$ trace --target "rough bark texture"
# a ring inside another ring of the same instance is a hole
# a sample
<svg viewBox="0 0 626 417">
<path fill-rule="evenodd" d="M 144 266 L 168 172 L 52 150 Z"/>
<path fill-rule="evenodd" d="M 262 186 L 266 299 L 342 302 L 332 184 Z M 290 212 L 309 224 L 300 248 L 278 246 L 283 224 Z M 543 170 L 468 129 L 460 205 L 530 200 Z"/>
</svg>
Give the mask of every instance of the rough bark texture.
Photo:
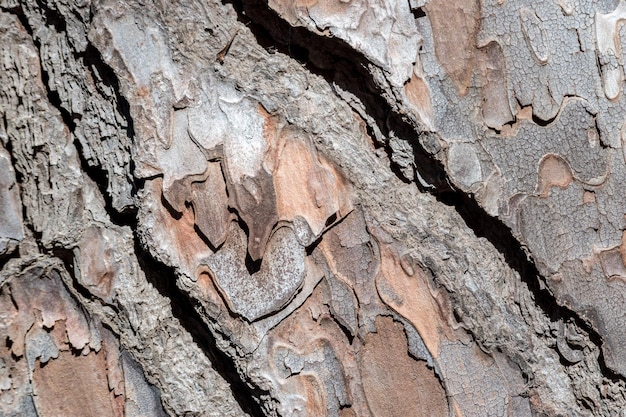
<svg viewBox="0 0 626 417">
<path fill-rule="evenodd" d="M 625 1 L 417 0 L 207 0 L 124 2 L 113 0 L 0 0 L 0 416 L 621 416 L 626 406 L 626 146 L 623 59 Z"/>
</svg>

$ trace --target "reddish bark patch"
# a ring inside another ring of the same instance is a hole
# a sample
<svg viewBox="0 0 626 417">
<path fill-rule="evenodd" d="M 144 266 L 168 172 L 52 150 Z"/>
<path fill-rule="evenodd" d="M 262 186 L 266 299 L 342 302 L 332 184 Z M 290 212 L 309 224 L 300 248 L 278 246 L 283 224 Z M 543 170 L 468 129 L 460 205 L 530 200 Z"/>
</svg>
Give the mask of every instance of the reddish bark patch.
<svg viewBox="0 0 626 417">
<path fill-rule="evenodd" d="M 547 197 L 549 192 L 550 187 L 555 186 L 562 187 L 566 187 L 573 181 L 573 176 L 570 167 L 564 159 L 557 155 L 551 154 L 545 156 L 540 163 L 538 171 L 538 181 L 536 191 L 543 197 Z"/>
<path fill-rule="evenodd" d="M 376 322 L 377 333 L 368 333 L 359 360 L 363 384 L 368 404 L 374 416 L 386 417 L 423 416 L 446 416 L 448 409 L 444 391 L 432 370 L 428 368 L 425 362 L 417 361 L 408 356 L 407 347 L 407 340 L 402 325 L 394 321 L 389 317 L 377 317 Z"/>
<path fill-rule="evenodd" d="M 104 354 L 92 352 L 87 355 L 75 355 L 69 352 L 61 352 L 58 358 L 50 361 L 43 366 L 37 366 L 33 374 L 33 385 L 36 396 L 35 400 L 40 417 L 68 416 L 99 417 L 117 417 L 121 414 L 116 413 L 108 387 L 107 376 L 107 366 Z"/>
<path fill-rule="evenodd" d="M 436 56 L 444 70 L 453 82 L 461 95 L 466 95 L 473 73 L 476 49 L 475 44 L 480 21 L 480 3 L 476 0 L 451 1 L 447 0 L 434 0 L 429 2 L 425 9 L 432 25 Z"/>
</svg>

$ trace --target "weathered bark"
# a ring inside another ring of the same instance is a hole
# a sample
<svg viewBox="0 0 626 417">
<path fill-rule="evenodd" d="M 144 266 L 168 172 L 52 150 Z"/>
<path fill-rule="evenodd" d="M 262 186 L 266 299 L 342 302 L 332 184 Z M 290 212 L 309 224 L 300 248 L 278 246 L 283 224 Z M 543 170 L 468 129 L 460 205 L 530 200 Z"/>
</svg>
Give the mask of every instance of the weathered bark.
<svg viewBox="0 0 626 417">
<path fill-rule="evenodd" d="M 262 0 L 159 2 L 0 0 L 0 357 L 0 416 L 99 416 L 191 415 L 206 416 L 462 416 L 619 415 L 626 406 L 625 192 L 623 67 L 621 53 L 626 2 L 445 1 L 296 1 Z"/>
</svg>

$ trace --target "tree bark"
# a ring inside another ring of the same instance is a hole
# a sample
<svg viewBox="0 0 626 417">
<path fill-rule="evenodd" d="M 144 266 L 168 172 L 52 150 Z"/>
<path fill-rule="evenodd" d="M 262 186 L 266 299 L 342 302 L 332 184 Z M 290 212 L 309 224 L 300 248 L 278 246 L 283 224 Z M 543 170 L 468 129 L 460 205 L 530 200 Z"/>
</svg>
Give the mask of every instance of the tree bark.
<svg viewBox="0 0 626 417">
<path fill-rule="evenodd" d="M 626 4 L 623 0 L 585 3 L 488 0 L 333 1 L 229 0 L 126 2 L 114 0 L 0 0 L 0 371 L 0 416 L 618 416 L 626 409 L 626 215 L 622 41 Z"/>
</svg>

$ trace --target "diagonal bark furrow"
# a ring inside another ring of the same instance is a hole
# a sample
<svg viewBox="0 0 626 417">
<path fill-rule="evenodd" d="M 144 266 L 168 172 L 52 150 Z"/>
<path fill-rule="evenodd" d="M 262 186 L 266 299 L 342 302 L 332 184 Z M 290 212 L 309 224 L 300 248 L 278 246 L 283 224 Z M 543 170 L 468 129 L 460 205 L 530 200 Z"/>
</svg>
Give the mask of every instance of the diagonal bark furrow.
<svg viewBox="0 0 626 417">
<path fill-rule="evenodd" d="M 78 139 L 74 139 L 73 143 L 76 148 L 82 170 L 97 186 L 105 202 L 105 209 L 112 223 L 118 226 L 127 226 L 132 229 L 137 260 L 149 283 L 164 297 L 170 300 L 173 314 L 210 361 L 214 369 L 229 385 L 235 399 L 244 411 L 253 417 L 261 417 L 265 415 L 260 406 L 261 399 L 267 396 L 266 392 L 246 383 L 237 370 L 231 358 L 217 347 L 216 339 L 204 323 L 191 301 L 176 285 L 176 275 L 174 269 L 155 260 L 142 246 L 136 233 L 137 227 L 136 210 L 121 213 L 113 208 L 112 199 L 107 190 L 109 180 L 107 171 L 101 166 L 89 164 L 84 155 L 83 147 Z M 96 66 L 101 75 L 105 74 L 108 85 L 113 87 L 119 102 L 118 108 L 125 117 L 128 124 L 128 133 L 134 137 L 133 123 L 128 105 L 119 88 L 119 82 L 113 71 L 102 61 L 97 50 L 90 45 L 83 57 L 85 64 Z M 64 107 L 58 93 L 50 88 L 48 72 L 42 66 L 40 70 L 48 100 L 54 108 L 58 110 L 65 124 L 72 133 L 76 127 L 73 117 Z M 87 299 L 97 298 L 78 283 L 73 271 L 73 253 L 68 250 L 54 250 L 49 254 L 62 260 L 70 274 L 76 291 Z M 6 10 L 16 15 L 33 40 L 35 46 L 39 52 L 41 45 L 35 36 L 27 18 L 21 11 Z M 64 27 L 54 18 L 54 28 Z M 134 181 L 135 191 L 142 186 Z M 51 14 L 61 19 L 59 15 Z M 17 250 L 15 256 L 19 256 Z"/>
<path fill-rule="evenodd" d="M 519 274 L 521 280 L 527 287 L 532 295 L 535 303 L 551 322 L 568 321 L 575 323 L 578 328 L 587 333 L 591 342 L 600 348 L 603 342 L 600 334 L 576 312 L 562 305 L 558 304 L 554 296 L 544 283 L 544 278 L 539 272 L 531 257 L 517 240 L 511 231 L 501 220 L 486 213 L 472 197 L 460 191 L 437 193 L 437 200 L 455 209 L 463 219 L 466 224 L 477 236 L 487 239 L 504 257 L 507 264 Z M 602 349 L 599 349 L 598 363 L 604 377 L 614 381 L 626 379 L 608 368 L 605 363 L 603 356 Z"/>
<path fill-rule="evenodd" d="M 113 207 L 111 195 L 107 191 L 109 180 L 107 171 L 98 165 L 93 165 L 89 164 L 84 155 L 83 147 L 78 139 L 74 139 L 74 145 L 77 149 L 77 153 L 79 157 L 81 165 L 81 168 L 97 186 L 105 202 L 105 208 L 112 223 L 118 226 L 128 226 L 135 230 L 137 222 L 136 215 L 137 210 L 135 209 L 122 212 L 119 212 Z"/>
<path fill-rule="evenodd" d="M 488 214 L 473 197 L 460 190 L 452 184 L 443 165 L 434 154 L 426 150 L 420 139 L 432 133 L 424 132 L 416 123 L 400 113 L 390 103 L 394 100 L 376 84 L 367 67 L 375 65 L 340 38 L 318 35 L 303 27 L 293 27 L 272 10 L 264 0 L 222 0 L 226 4 L 232 5 L 240 21 L 248 27 L 260 45 L 270 52 L 278 51 L 296 60 L 313 73 L 322 77 L 332 86 L 334 84 L 357 97 L 363 105 L 367 114 L 374 120 L 378 129 L 386 136 L 392 132 L 409 143 L 413 151 L 416 173 L 431 186 L 423 187 L 416 177 L 415 184 L 421 191 L 430 193 L 441 203 L 453 207 L 476 236 L 486 238 L 503 256 L 510 267 L 520 274 L 521 279 L 533 295 L 535 303 L 551 321 L 570 320 L 589 335 L 591 341 L 600 348 L 602 339 L 598 332 L 576 312 L 563 305 L 558 304 L 554 296 L 544 283 L 545 278 L 540 274 L 532 258 L 506 225 L 499 219 Z M 604 376 L 614 381 L 624 378 L 607 368 L 601 352 L 598 361 Z M 390 168 L 401 180 L 407 181 L 394 162 L 390 161 Z M 377 146 L 384 146 L 386 153 L 391 156 L 392 150 L 388 144 L 379 142 Z"/>
<path fill-rule="evenodd" d="M 173 315 L 181 324 L 210 361 L 213 367 L 229 384 L 232 394 L 243 410 L 252 417 L 263 417 L 265 414 L 259 404 L 263 398 L 268 396 L 266 392 L 253 385 L 247 383 L 238 371 L 231 358 L 218 347 L 216 339 L 210 330 L 208 330 L 202 318 L 193 304 L 194 302 L 176 285 L 177 277 L 174 269 L 154 259 L 148 252 L 144 250 L 135 235 L 135 251 L 139 265 L 144 273 L 148 282 L 158 290 L 161 295 L 170 301 Z"/>
<path fill-rule="evenodd" d="M 51 88 L 50 89 L 49 75 L 41 63 L 41 42 L 34 34 L 34 29 L 31 25 L 27 17 L 22 9 L 16 10 L 12 10 L 2 9 L 5 11 L 14 14 L 18 19 L 33 41 L 33 43 L 39 53 L 40 71 L 43 86 L 45 88 L 48 100 L 52 106 L 58 110 L 65 125 L 66 125 L 70 132 L 73 132 L 76 128 L 76 124 L 72 116 L 62 105 L 62 101 L 58 92 Z M 45 14 L 47 23 L 51 24 L 56 29 L 64 29 L 65 25 L 58 22 L 61 18 L 57 16 L 53 18 L 49 14 Z"/>
<path fill-rule="evenodd" d="M 82 143 L 73 135 L 74 145 L 77 149 L 82 169 L 98 187 L 105 202 L 105 207 L 113 223 L 120 226 L 132 226 L 136 224 L 135 213 L 131 212 L 120 213 L 112 207 L 112 199 L 107 190 L 109 179 L 106 170 L 102 167 L 91 164 L 85 158 Z M 63 105 L 58 92 L 51 88 L 49 81 L 49 74 L 41 64 L 40 71 L 43 85 L 46 91 L 48 100 L 53 107 L 58 110 L 64 123 L 72 134 L 76 130 L 75 118 Z M 11 11 L 7 10 L 17 16 L 23 26 L 30 35 L 37 50 L 41 51 L 41 43 L 34 34 L 33 28 L 22 10 Z M 65 24 L 60 22 L 63 18 L 56 13 L 45 13 L 47 23 L 51 24 L 55 29 L 64 28 Z M 94 56 L 95 52 L 92 46 L 85 55 L 85 62 L 95 63 L 100 62 L 99 68 L 106 66 L 99 58 Z M 110 68 L 106 71 L 109 85 L 114 86 L 119 97 L 123 97 L 119 91 L 119 81 L 110 77 L 115 77 Z M 129 132 L 132 132 L 132 121 L 128 108 L 128 104 L 125 99 L 120 107 L 126 110 L 125 116 L 129 122 Z M 44 11 L 49 10 L 40 5 Z"/>
<path fill-rule="evenodd" d="M 324 78 L 331 86 L 335 85 L 355 95 L 362 102 L 366 112 L 376 123 L 376 127 L 387 137 L 391 131 L 409 143 L 413 150 L 416 169 L 423 180 L 436 188 L 437 192 L 451 190 L 443 165 L 429 154 L 420 144 L 420 127 L 406 116 L 400 114 L 390 103 L 396 98 L 388 97 L 381 87 L 376 84 L 367 67 L 374 66 L 361 54 L 353 49 L 344 40 L 317 35 L 302 27 L 292 27 L 272 10 L 262 0 L 224 0 L 224 3 L 232 5 L 236 12 L 239 20 L 249 28 L 259 44 L 271 53 L 277 51 L 286 55 L 299 62 L 311 72 Z M 406 181 L 393 162 L 391 168 L 402 181 Z M 384 146 L 388 156 L 392 152 L 388 144 L 378 141 L 377 146 Z"/>
<path fill-rule="evenodd" d="M 126 131 L 127 136 L 134 142 L 135 137 L 134 122 L 130 113 L 130 104 L 121 92 L 120 83 L 118 78 L 111 67 L 104 62 L 100 53 L 93 44 L 88 43 L 85 51 L 81 54 L 84 66 L 89 69 L 92 74 L 99 82 L 95 83 L 95 87 L 99 91 L 101 95 L 106 96 L 106 93 L 102 90 L 101 83 L 111 89 L 115 95 L 116 109 L 123 118 L 127 126 Z M 133 172 L 132 167 L 131 165 L 131 172 Z"/>
<path fill-rule="evenodd" d="M 94 83 L 102 96 L 106 96 L 101 87 L 101 83 L 110 88 L 115 94 L 116 109 L 123 119 L 126 125 L 126 134 L 133 143 L 135 139 L 134 123 L 130 111 L 130 105 L 121 92 L 119 81 L 113 70 L 103 61 L 99 51 L 89 42 L 85 50 L 81 55 L 83 64 L 99 82 Z M 76 139 L 74 143 L 77 148 L 83 170 L 88 170 L 94 175 L 89 175 L 98 185 L 105 200 L 107 211 L 110 215 L 113 222 L 119 225 L 133 225 L 136 221 L 136 207 L 128 207 L 120 212 L 114 207 L 111 195 L 106 191 L 110 180 L 106 169 L 94 161 L 87 160 L 80 141 Z M 139 188 L 143 187 L 143 182 L 133 176 L 134 164 L 132 157 L 129 161 L 128 179 L 132 186 L 131 197 L 135 196 Z"/>
<path fill-rule="evenodd" d="M 71 52 L 76 63 L 85 67 L 85 78 L 89 77 L 93 80 L 91 84 L 95 89 L 100 99 L 107 101 L 116 109 L 120 126 L 131 143 L 134 142 L 135 134 L 133 121 L 130 112 L 130 105 L 121 92 L 119 81 L 113 70 L 103 61 L 99 51 L 87 40 L 84 50 L 75 50 L 74 46 L 70 46 Z M 41 21 L 50 29 L 56 33 L 62 35 L 67 31 L 67 23 L 64 16 L 58 11 L 41 1 L 37 0 L 37 11 L 30 10 L 26 4 L 5 11 L 15 15 L 32 39 L 36 48 L 41 51 L 41 35 L 29 20 L 29 14 L 40 13 Z M 74 113 L 67 103 L 67 98 L 59 95 L 64 93 L 50 82 L 50 75 L 43 64 L 41 66 L 41 78 L 50 102 L 59 111 L 64 123 L 71 133 L 80 133 L 81 128 L 78 124 L 87 115 Z M 114 187 L 114 179 L 110 178 L 100 160 L 82 149 L 84 145 L 76 134 L 74 138 L 74 144 L 79 150 L 82 164 L 100 172 L 93 178 L 99 183 L 103 182 L 107 187 Z M 134 216 L 135 206 L 127 206 L 118 209 L 113 203 L 113 197 L 105 193 L 107 207 L 111 207 L 115 213 L 120 215 L 120 222 L 124 223 L 122 218 L 127 215 Z M 136 195 L 137 189 L 133 175 L 134 169 L 134 163 L 131 157 L 128 161 L 128 169 L 124 178 L 132 188 L 129 192 L 131 198 Z M 123 150 L 127 155 L 132 153 L 130 147 L 126 146 Z M 88 117 L 90 110 L 85 110 Z M 40 58 L 44 59 L 40 52 Z"/>
</svg>

